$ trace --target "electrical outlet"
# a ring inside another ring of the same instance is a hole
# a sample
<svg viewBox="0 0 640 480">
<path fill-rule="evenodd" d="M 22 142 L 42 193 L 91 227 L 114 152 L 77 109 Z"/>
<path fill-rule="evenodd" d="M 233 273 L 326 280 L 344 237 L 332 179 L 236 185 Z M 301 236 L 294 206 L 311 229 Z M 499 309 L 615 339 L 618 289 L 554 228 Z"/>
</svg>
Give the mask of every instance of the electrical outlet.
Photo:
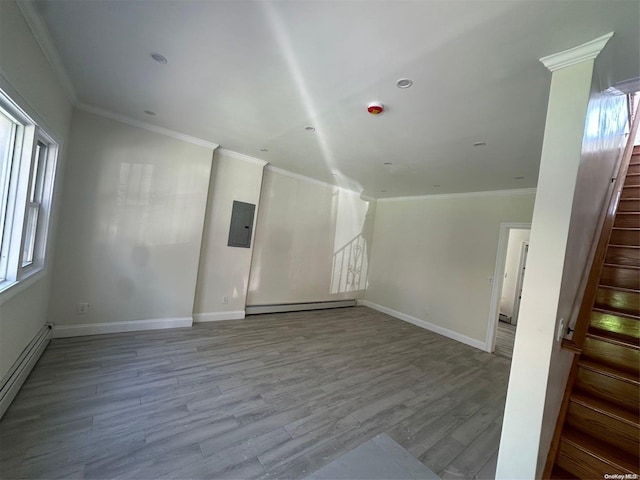
<svg viewBox="0 0 640 480">
<path fill-rule="evenodd" d="M 228 304 L 228 296 L 223 296 L 222 299 L 223 304 Z"/>
<path fill-rule="evenodd" d="M 77 313 L 80 314 L 87 314 L 89 311 L 89 303 L 79 303 L 77 307 Z"/>
</svg>

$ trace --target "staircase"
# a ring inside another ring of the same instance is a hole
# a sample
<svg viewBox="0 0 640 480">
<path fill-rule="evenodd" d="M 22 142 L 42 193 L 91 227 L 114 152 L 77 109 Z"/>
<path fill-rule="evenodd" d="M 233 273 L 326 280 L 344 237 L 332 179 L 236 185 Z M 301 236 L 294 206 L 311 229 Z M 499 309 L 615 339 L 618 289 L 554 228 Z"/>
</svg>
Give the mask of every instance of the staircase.
<svg viewBox="0 0 640 480">
<path fill-rule="evenodd" d="M 573 384 L 564 406 L 564 423 L 561 427 L 558 446 L 550 477 L 556 479 L 603 479 L 605 474 L 620 474 L 624 478 L 633 478 L 640 473 L 640 380 L 640 146 L 635 146 L 633 151 L 619 199 L 598 280 L 594 286 L 595 292 L 585 336 L 575 360 L 572 373 Z"/>
</svg>

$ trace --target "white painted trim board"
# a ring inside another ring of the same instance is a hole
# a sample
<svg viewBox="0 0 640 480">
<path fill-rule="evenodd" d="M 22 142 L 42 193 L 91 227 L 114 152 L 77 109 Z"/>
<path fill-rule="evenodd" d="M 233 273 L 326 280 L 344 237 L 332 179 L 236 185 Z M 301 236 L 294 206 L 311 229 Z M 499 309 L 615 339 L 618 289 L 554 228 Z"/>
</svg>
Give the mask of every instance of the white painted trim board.
<svg viewBox="0 0 640 480">
<path fill-rule="evenodd" d="M 239 310 L 237 311 L 211 312 L 201 313 L 194 313 L 193 318 L 194 323 L 198 323 L 218 321 L 245 319 L 245 310 Z"/>
<path fill-rule="evenodd" d="M 358 300 L 358 305 L 365 306 L 389 315 L 417 326 L 468 345 L 478 349 L 486 351 L 486 344 L 478 340 L 446 328 L 439 326 L 418 318 L 409 315 L 375 303 L 365 300 Z"/>
<path fill-rule="evenodd" d="M 191 327 L 193 323 L 193 317 L 180 317 L 176 318 L 169 318 L 123 321 L 102 323 L 67 325 L 54 325 L 53 338 L 62 338 L 93 335 L 117 333 L 137 331 L 156 330 L 162 329 Z"/>
</svg>

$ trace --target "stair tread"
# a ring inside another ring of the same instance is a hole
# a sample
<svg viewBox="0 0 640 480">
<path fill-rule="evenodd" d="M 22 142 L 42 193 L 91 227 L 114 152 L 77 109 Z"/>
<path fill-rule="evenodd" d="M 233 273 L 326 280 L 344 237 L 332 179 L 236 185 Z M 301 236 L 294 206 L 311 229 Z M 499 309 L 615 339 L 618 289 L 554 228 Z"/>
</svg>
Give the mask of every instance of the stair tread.
<svg viewBox="0 0 640 480">
<path fill-rule="evenodd" d="M 587 336 L 598 340 L 638 350 L 640 350 L 640 338 L 612 331 L 605 330 L 590 326 L 588 331 Z"/>
<path fill-rule="evenodd" d="M 557 465 L 554 465 L 553 469 L 550 476 L 550 480 L 580 480 L 576 476 L 568 472 Z"/>
<path fill-rule="evenodd" d="M 607 285 L 599 284 L 598 287 L 601 288 L 610 290 L 614 290 L 629 293 L 636 293 L 640 294 L 640 290 L 636 289 L 632 289 L 628 288 L 609 285 Z"/>
<path fill-rule="evenodd" d="M 604 263 L 605 268 L 606 267 L 611 267 L 627 269 L 636 270 L 640 270 L 640 266 L 628 265 L 613 263 Z"/>
<path fill-rule="evenodd" d="M 616 469 L 616 473 L 622 473 L 618 471 L 618 468 L 624 472 L 636 473 L 637 467 L 637 458 L 592 437 L 572 427 L 566 426 L 562 431 L 561 439 L 572 444 L 577 448 L 590 455 L 610 465 Z"/>
<path fill-rule="evenodd" d="M 584 358 L 580 358 L 578 362 L 580 366 L 587 369 L 606 376 L 640 387 L 640 378 L 632 373 L 624 371 Z"/>
<path fill-rule="evenodd" d="M 640 320 L 640 315 L 635 315 L 632 313 L 620 311 L 602 306 L 595 305 L 593 309 L 595 311 L 602 313 L 629 318 L 636 320 Z"/>
<path fill-rule="evenodd" d="M 620 406 L 577 390 L 573 392 L 572 391 L 570 400 L 574 402 L 601 413 L 606 416 L 623 422 L 636 427 L 640 426 L 639 419 L 637 414 L 621 407 Z"/>
<path fill-rule="evenodd" d="M 594 331 L 590 329 L 587 334 L 587 336 L 595 340 L 601 341 L 636 350 L 640 350 L 640 343 L 639 339 L 634 339 L 633 337 L 623 336 L 612 332 L 600 331 Z"/>
</svg>

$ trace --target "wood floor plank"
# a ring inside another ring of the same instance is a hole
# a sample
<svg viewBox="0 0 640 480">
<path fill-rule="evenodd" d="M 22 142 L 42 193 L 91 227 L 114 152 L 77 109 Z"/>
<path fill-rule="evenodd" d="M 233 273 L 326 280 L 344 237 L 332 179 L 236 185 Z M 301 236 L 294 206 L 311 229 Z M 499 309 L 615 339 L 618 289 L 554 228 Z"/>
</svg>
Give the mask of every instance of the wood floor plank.
<svg viewBox="0 0 640 480">
<path fill-rule="evenodd" d="M 384 431 L 431 469 L 451 478 L 468 478 L 494 468 L 510 362 L 369 309 L 358 307 L 331 310 L 254 316 L 244 320 L 197 324 L 193 328 L 127 333 L 53 340 L 0 423 L 0 474 L 5 478 L 302 478 Z"/>
</svg>

